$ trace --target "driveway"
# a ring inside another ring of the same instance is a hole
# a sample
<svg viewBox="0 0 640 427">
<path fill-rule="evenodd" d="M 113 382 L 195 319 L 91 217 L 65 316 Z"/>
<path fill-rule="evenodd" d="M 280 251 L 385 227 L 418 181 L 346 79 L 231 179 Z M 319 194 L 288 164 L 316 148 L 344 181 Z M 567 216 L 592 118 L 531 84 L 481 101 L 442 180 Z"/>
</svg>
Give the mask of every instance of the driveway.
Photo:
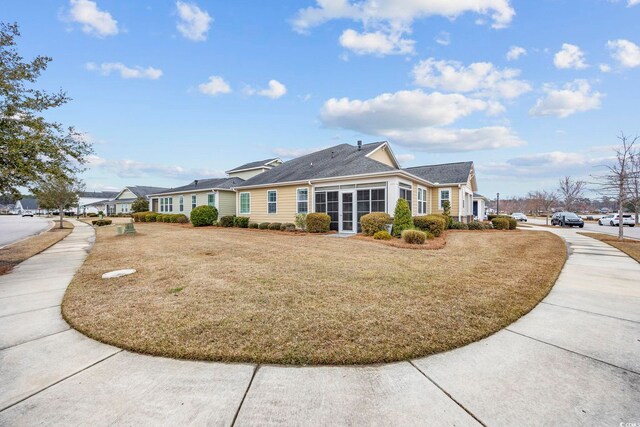
<svg viewBox="0 0 640 427">
<path fill-rule="evenodd" d="M 296 367 L 185 361 L 139 355 L 93 341 L 70 328 L 60 317 L 60 302 L 66 286 L 90 249 L 93 228 L 74 221 L 76 228 L 68 238 L 15 268 L 12 273 L 0 278 L 0 425 L 186 425 L 489 425 L 613 425 L 640 422 L 640 264 L 606 244 L 576 234 L 576 230 L 552 230 L 567 240 L 571 254 L 556 284 L 547 298 L 527 315 L 505 329 L 485 339 L 455 350 L 407 362 L 358 367 Z"/>
<path fill-rule="evenodd" d="M 50 227 L 51 223 L 49 220 L 37 217 L 23 217 L 16 215 L 0 215 L 0 247 L 7 245 L 14 242 L 39 233 Z"/>
<path fill-rule="evenodd" d="M 596 223 L 585 222 L 585 227 L 579 231 L 596 232 L 618 236 L 618 227 L 608 225 L 600 226 Z M 624 235 L 629 238 L 640 239 L 640 225 L 634 227 L 624 226 Z M 545 219 L 532 218 L 528 220 L 528 224 L 535 225 L 535 224 L 544 225 L 545 223 Z"/>
</svg>

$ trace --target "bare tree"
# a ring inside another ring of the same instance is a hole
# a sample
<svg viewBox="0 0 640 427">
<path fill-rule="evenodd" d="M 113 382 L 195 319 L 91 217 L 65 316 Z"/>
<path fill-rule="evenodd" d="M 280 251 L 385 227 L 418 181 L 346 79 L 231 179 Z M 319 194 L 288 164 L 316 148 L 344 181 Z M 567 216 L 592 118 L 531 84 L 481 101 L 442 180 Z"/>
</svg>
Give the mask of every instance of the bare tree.
<svg viewBox="0 0 640 427">
<path fill-rule="evenodd" d="M 546 225 L 550 224 L 549 223 L 549 214 L 552 208 L 559 203 L 559 199 L 557 193 L 551 191 L 544 190 L 538 191 L 529 192 L 528 195 L 529 198 L 538 211 L 544 211 L 546 220 Z"/>
<path fill-rule="evenodd" d="M 624 237 L 623 221 L 624 205 L 630 201 L 629 184 L 637 173 L 633 172 L 634 145 L 640 137 L 636 136 L 632 140 L 622 132 L 618 138 L 621 142 L 621 146 L 616 149 L 616 156 L 613 164 L 605 166 L 608 172 L 598 178 L 600 185 L 600 191 L 604 194 L 612 196 L 616 201 L 618 209 L 619 219 L 619 230 L 618 239 L 623 241 Z"/>
<path fill-rule="evenodd" d="M 630 164 L 629 178 L 627 181 L 627 190 L 629 202 L 635 214 L 635 224 L 639 225 L 640 207 L 640 150 L 636 149 L 631 153 Z"/>
<path fill-rule="evenodd" d="M 573 180 L 570 176 L 566 176 L 560 179 L 559 184 L 559 193 L 565 210 L 570 211 L 576 210 L 578 200 L 581 199 L 586 188 L 586 182 L 579 180 Z"/>
</svg>

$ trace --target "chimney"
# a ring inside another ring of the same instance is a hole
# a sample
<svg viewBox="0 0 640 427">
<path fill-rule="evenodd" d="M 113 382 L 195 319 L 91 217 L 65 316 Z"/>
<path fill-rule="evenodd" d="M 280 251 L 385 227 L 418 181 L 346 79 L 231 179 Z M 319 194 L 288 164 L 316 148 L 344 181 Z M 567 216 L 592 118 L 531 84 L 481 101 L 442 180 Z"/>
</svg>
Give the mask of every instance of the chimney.
<svg viewBox="0 0 640 427">
<path fill-rule="evenodd" d="M 194 180 L 194 187 L 197 187 L 198 183 L 198 180 Z"/>
<path fill-rule="evenodd" d="M 359 140 L 357 142 L 358 151 L 361 151 L 362 147 L 362 142 L 363 141 Z"/>
</svg>

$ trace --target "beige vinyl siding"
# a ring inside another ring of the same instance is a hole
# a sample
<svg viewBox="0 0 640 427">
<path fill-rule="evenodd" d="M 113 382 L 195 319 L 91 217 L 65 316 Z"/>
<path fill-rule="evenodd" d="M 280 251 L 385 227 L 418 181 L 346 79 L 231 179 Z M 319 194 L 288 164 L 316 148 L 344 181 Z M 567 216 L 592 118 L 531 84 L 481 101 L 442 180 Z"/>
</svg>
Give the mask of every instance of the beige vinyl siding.
<svg viewBox="0 0 640 427">
<path fill-rule="evenodd" d="M 368 156 L 369 158 L 377 161 L 392 167 L 396 167 L 393 162 L 391 156 L 386 147 L 379 149 L 372 154 Z"/>
<path fill-rule="evenodd" d="M 134 193 L 129 190 L 125 190 L 116 200 L 123 199 L 136 199 L 137 197 Z"/>
<path fill-rule="evenodd" d="M 439 195 L 441 189 L 449 189 L 451 194 L 450 196 L 451 208 L 451 215 L 457 217 L 459 213 L 459 189 L 456 184 L 449 187 L 434 187 L 431 191 L 430 206 L 428 206 L 432 213 L 442 213 L 439 203 Z"/>
<path fill-rule="evenodd" d="M 309 196 L 309 211 L 311 212 L 313 204 L 312 199 L 312 191 L 310 187 L 305 185 L 295 185 L 293 186 L 286 186 L 265 188 L 248 190 L 238 189 L 238 193 L 243 192 L 248 192 L 251 194 L 250 198 L 251 214 L 249 215 L 251 222 L 266 222 L 294 223 L 297 209 L 296 192 L 297 188 L 307 188 Z M 277 190 L 277 214 L 268 214 L 267 205 L 267 192 L 271 190 Z"/>
<path fill-rule="evenodd" d="M 218 204 L 219 208 L 219 217 L 236 215 L 236 193 L 229 191 L 221 191 L 215 196 L 219 198 Z M 205 198 L 204 204 L 206 204 L 206 196 Z"/>
</svg>

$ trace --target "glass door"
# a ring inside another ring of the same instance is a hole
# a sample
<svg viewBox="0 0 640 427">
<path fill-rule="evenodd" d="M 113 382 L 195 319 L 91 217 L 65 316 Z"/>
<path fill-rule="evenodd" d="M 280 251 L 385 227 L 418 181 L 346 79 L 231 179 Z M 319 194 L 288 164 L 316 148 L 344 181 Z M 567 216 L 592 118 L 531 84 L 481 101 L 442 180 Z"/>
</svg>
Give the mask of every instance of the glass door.
<svg viewBox="0 0 640 427">
<path fill-rule="evenodd" d="M 341 210 L 340 221 L 340 232 L 345 232 L 350 233 L 355 231 L 354 226 L 354 191 L 347 192 L 341 192 L 341 199 L 340 206 Z"/>
</svg>

